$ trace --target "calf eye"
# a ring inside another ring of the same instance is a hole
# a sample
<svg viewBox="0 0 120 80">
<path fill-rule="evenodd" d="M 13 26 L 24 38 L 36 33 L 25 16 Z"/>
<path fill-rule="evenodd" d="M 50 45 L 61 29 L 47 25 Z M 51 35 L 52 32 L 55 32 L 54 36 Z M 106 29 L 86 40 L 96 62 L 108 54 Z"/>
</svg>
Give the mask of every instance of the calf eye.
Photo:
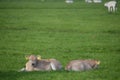
<svg viewBox="0 0 120 80">
<path fill-rule="evenodd" d="M 32 63 L 32 67 L 33 66 L 36 64 Z"/>
</svg>

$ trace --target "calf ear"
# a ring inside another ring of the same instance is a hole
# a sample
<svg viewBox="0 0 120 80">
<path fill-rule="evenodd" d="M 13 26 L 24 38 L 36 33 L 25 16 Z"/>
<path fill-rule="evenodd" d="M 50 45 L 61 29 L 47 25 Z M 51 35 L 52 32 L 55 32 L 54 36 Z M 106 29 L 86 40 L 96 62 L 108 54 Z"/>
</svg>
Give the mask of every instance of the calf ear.
<svg viewBox="0 0 120 80">
<path fill-rule="evenodd" d="M 37 55 L 37 59 L 40 60 L 41 60 L 41 56 L 39 55 Z"/>
<path fill-rule="evenodd" d="M 27 54 L 25 57 L 26 60 L 29 60 L 29 56 Z"/>
<path fill-rule="evenodd" d="M 96 64 L 99 65 L 100 63 L 100 61 L 97 61 Z"/>
</svg>

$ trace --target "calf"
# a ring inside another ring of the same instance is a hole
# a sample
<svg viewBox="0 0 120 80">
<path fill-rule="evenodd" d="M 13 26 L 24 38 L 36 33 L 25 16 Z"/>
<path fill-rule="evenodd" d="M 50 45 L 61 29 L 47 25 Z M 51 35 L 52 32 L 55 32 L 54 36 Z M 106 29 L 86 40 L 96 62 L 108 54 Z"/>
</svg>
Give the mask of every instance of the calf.
<svg viewBox="0 0 120 80">
<path fill-rule="evenodd" d="M 116 8 L 117 2 L 115 1 L 111 1 L 107 2 L 103 5 L 108 8 L 108 12 L 113 12 L 117 11 L 117 6 Z"/>
<path fill-rule="evenodd" d="M 60 62 L 55 59 L 41 59 L 38 57 L 34 55 L 29 55 L 31 56 L 25 57 L 29 60 L 28 61 L 26 64 L 25 68 L 21 69 L 21 71 L 47 71 L 54 70 L 58 70 L 62 69 L 62 66 Z"/>
<path fill-rule="evenodd" d="M 85 0 L 86 3 L 92 3 L 92 0 Z"/>
<path fill-rule="evenodd" d="M 69 62 L 65 68 L 65 70 L 72 71 L 82 71 L 94 69 L 98 68 L 98 66 L 100 63 L 100 61 L 94 60 L 73 60 Z"/>
</svg>

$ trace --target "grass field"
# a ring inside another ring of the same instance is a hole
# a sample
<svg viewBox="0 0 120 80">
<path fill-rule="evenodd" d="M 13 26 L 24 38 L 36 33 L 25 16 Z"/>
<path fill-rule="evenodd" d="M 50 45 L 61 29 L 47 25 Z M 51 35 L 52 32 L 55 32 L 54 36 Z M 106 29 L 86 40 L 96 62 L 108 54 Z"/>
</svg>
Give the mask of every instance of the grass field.
<svg viewBox="0 0 120 80">
<path fill-rule="evenodd" d="M 85 3 L 84 0 L 78 0 L 73 4 L 67 4 L 62 0 L 7 0 L 0 0 L 0 80 L 56 80 L 120 80 L 120 7 L 118 4 L 118 11 L 115 13 L 108 13 L 106 8 L 103 6 L 105 2 L 110 0 L 105 0 L 100 4 L 93 4 L 95 3 L 89 4 Z M 26 61 L 24 56 L 29 54 L 33 54 L 40 55 L 44 58 L 56 58 L 62 63 L 63 67 L 71 60 L 76 59 L 96 59 L 101 61 L 101 65 L 100 65 L 99 69 L 82 72 L 68 72 L 63 69 L 62 71 L 39 72 L 16 72 L 20 69 L 25 65 Z"/>
</svg>

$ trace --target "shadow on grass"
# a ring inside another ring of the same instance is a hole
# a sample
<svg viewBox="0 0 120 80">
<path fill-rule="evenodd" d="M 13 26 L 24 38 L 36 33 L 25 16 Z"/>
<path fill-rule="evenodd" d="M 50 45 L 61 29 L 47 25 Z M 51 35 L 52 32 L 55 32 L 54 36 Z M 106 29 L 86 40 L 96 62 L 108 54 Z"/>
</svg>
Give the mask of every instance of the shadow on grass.
<svg viewBox="0 0 120 80">
<path fill-rule="evenodd" d="M 12 79 L 13 80 L 17 80 L 17 76 L 18 77 L 20 76 L 16 74 L 18 72 L 13 71 L 5 72 L 1 72 L 0 70 L 0 80 L 8 80 Z"/>
<path fill-rule="evenodd" d="M 99 70 L 95 69 L 97 70 L 92 71 L 94 70 L 80 72 L 78 71 L 79 72 L 71 71 L 67 71 L 63 70 L 59 71 L 40 71 L 26 72 L 9 71 L 7 72 L 8 71 L 4 72 L 6 71 L 0 72 L 0 80 L 12 80 L 10 79 L 15 80 L 60 80 L 58 79 L 65 80 L 75 80 L 84 79 L 82 80 L 88 79 L 88 78 L 92 80 L 92 79 L 94 80 L 98 79 L 98 76 L 100 80 L 105 79 L 106 77 L 102 75 L 104 74 L 99 74 L 103 71 L 101 70 Z M 77 77 L 72 77 L 75 76 Z"/>
<path fill-rule="evenodd" d="M 65 80 L 80 80 L 78 79 L 85 80 L 85 79 L 92 80 L 105 80 L 106 78 L 107 75 L 107 78 L 108 78 L 109 75 L 102 74 L 104 73 L 101 72 L 103 72 L 101 68 L 101 70 L 97 70 L 97 69 L 95 70 L 93 72 L 93 70 L 81 72 L 69 71 L 62 70 L 60 71 L 40 71 L 28 72 L 24 72 L 10 71 L 7 72 L 3 71 L 5 72 L 0 72 L 0 80 L 12 80 L 10 79 L 15 80 L 60 80 L 58 79 Z M 110 77 L 109 79 L 106 80 L 112 80 L 114 79 Z M 72 77 L 75 76 L 77 77 Z M 116 76 L 115 78 L 117 78 Z"/>
<path fill-rule="evenodd" d="M 25 80 L 28 78 L 28 79 L 33 78 L 37 77 L 35 76 L 39 77 L 37 76 L 41 77 L 45 77 L 45 76 L 58 74 L 62 72 L 69 73 L 66 71 L 42 71 L 38 72 L 40 71 L 27 72 L 23 72 L 11 71 L 6 72 L 8 71 L 0 71 L 0 80 L 12 80 L 10 79 L 15 80 L 22 80 L 20 79 Z"/>
</svg>

